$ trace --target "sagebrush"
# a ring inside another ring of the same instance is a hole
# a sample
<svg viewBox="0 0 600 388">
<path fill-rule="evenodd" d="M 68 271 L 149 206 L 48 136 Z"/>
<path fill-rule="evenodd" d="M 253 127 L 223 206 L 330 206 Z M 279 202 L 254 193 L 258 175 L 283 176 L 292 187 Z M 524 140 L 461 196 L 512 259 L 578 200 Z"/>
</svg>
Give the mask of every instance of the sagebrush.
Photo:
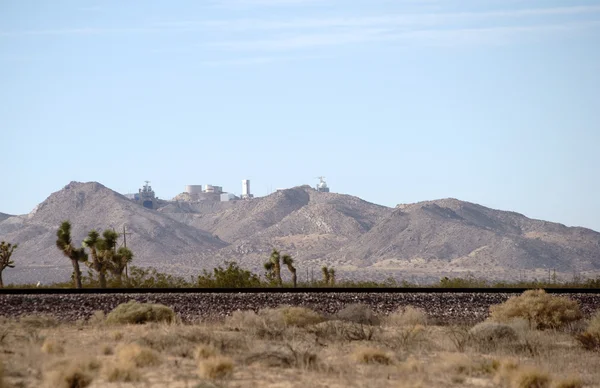
<svg viewBox="0 0 600 388">
<path fill-rule="evenodd" d="M 531 327 L 539 329 L 546 329 L 550 328 L 557 329 L 569 323 L 574 322 L 582 318 L 582 314 L 577 302 L 566 297 L 561 297 L 548 294 L 543 290 L 529 290 L 520 295 L 512 297 L 502 304 L 496 305 L 490 307 L 490 318 L 495 321 L 502 322 L 508 322 L 515 318 L 522 318 L 527 320 Z"/>
<path fill-rule="evenodd" d="M 161 322 L 172 323 L 177 321 L 177 317 L 175 313 L 171 308 L 161 304 L 140 303 L 133 300 L 119 305 L 108 314 L 105 321 L 110 324 L 140 324 L 150 322 Z"/>
</svg>

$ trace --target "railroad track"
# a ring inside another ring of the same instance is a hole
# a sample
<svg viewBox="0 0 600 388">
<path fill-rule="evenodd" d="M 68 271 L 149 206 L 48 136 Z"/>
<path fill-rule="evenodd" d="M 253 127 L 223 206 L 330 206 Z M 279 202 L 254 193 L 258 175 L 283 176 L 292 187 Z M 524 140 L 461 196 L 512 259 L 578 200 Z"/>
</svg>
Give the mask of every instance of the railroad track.
<svg viewBox="0 0 600 388">
<path fill-rule="evenodd" d="M 87 319 L 99 310 L 107 313 L 120 304 L 133 300 L 149 303 L 159 303 L 169 306 L 186 322 L 224 317 L 237 310 L 255 310 L 283 305 L 304 306 L 325 314 L 333 314 L 349 304 L 360 303 L 369 305 L 376 313 L 386 314 L 400 307 L 409 305 L 424 309 L 433 321 L 441 324 L 454 322 L 471 323 L 482 321 L 488 316 L 490 306 L 504 302 L 510 297 L 526 290 L 522 288 L 376 288 L 295 288 L 211 289 L 161 289 L 0 289 L 0 316 L 14 318 L 22 315 L 41 314 L 54 315 L 58 320 L 70 322 Z M 584 315 L 589 316 L 600 309 L 600 289 L 561 289 L 546 289 L 548 293 L 561 294 L 578 302 Z"/>
<path fill-rule="evenodd" d="M 226 294 L 235 293 L 254 294 L 271 293 L 275 294 L 282 293 L 299 293 L 326 294 L 330 293 L 343 294 L 409 294 L 413 293 L 422 294 L 457 293 L 484 294 L 519 294 L 533 288 L 451 288 L 429 287 L 407 288 L 370 288 L 324 287 L 322 288 L 104 288 L 62 289 L 32 288 L 28 289 L 6 288 L 0 289 L 0 295 L 23 295 L 27 294 L 46 295 L 89 294 Z M 572 288 L 543 288 L 546 292 L 554 294 L 600 294 L 600 289 Z"/>
</svg>

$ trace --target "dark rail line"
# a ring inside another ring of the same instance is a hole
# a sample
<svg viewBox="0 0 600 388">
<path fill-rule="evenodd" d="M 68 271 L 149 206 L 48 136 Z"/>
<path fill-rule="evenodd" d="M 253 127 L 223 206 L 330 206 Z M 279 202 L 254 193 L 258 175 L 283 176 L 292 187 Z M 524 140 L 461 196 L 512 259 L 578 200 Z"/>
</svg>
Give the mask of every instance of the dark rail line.
<svg viewBox="0 0 600 388">
<path fill-rule="evenodd" d="M 6 288 L 0 289 L 0 295 L 24 295 L 28 294 L 41 295 L 72 294 L 185 294 L 221 294 L 226 293 L 235 294 L 244 293 L 248 294 L 271 293 L 314 293 L 318 294 L 329 293 L 395 293 L 399 294 L 410 293 L 469 293 L 473 294 L 488 293 L 510 293 L 517 294 L 534 288 L 441 288 L 437 287 L 421 288 L 343 288 L 329 287 L 327 288 L 134 288 L 113 288 L 101 289 L 95 288 L 73 289 L 56 289 L 36 288 L 28 289 Z M 600 289 L 572 288 L 543 288 L 547 293 L 558 294 L 600 294 Z"/>
</svg>

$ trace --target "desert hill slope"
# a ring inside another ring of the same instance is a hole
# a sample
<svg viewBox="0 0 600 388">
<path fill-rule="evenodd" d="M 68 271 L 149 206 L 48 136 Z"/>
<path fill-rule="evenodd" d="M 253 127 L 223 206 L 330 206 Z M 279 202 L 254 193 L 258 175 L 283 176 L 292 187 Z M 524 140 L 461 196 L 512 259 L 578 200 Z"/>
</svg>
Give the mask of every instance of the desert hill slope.
<svg viewBox="0 0 600 388">
<path fill-rule="evenodd" d="M 342 265 L 361 267 L 375 267 L 425 273 L 441 268 L 451 272 L 471 271 L 490 274 L 494 272 L 500 277 L 513 277 L 520 271 L 542 271 L 550 269 L 565 273 L 592 271 L 600 271 L 600 233 L 585 228 L 569 227 L 560 224 L 530 219 L 518 213 L 495 210 L 475 204 L 454 199 L 445 199 L 399 206 L 377 225 L 358 239 L 328 256 L 329 260 L 337 259 Z"/>
<path fill-rule="evenodd" d="M 39 273 L 44 269 L 50 270 L 69 275 L 70 263 L 55 246 L 57 228 L 63 220 L 69 220 L 72 225 L 72 237 L 75 244 L 80 244 L 89 230 L 93 229 L 102 230 L 114 227 L 119 232 L 125 224 L 128 232 L 128 246 L 134 247 L 134 253 L 141 262 L 154 265 L 163 264 L 177 265 L 193 259 L 193 255 L 198 252 L 202 255 L 223 248 L 227 244 L 208 233 L 179 222 L 154 211 L 142 207 L 132 202 L 123 196 L 95 182 L 82 183 L 71 182 L 61 190 L 52 194 L 28 215 L 10 218 L 0 223 L 0 238 L 20 244 L 13 257 L 19 266 L 4 275 L 10 281 L 11 274 L 34 281 L 40 277 Z M 186 260 L 178 260 L 183 256 Z"/>
<path fill-rule="evenodd" d="M 13 216 L 8 214 L 2 213 L 0 211 L 0 222 L 11 217 Z"/>
<path fill-rule="evenodd" d="M 123 196 L 95 182 L 82 183 L 72 182 L 63 189 L 54 193 L 27 215 L 11 217 L 0 222 L 0 239 L 21 244 L 14 256 L 18 268 L 5 272 L 6 281 L 33 282 L 50 273 L 65 281 L 70 273 L 69 263 L 55 247 L 55 232 L 62 219 L 69 219 L 73 223 L 74 241 L 81 242 L 90 229 L 115 227 L 119 232 L 127 224 L 128 244 L 136 254 L 135 265 L 152 265 L 164 271 L 190 276 L 226 260 L 236 260 L 243 266 L 262 273 L 262 265 L 273 247 L 293 256 L 301 274 L 310 269 L 318 272 L 321 265 L 334 266 L 342 277 L 369 279 L 393 276 L 412 279 L 435 279 L 447 275 L 462 276 L 468 270 L 477 276 L 506 279 L 543 277 L 553 268 L 560 274 L 600 274 L 600 233 L 588 229 L 531 219 L 517 213 L 497 210 L 454 199 L 444 199 L 397 206 L 393 208 L 373 204 L 349 195 L 318 192 L 308 186 L 299 186 L 247 201 L 213 202 L 160 201 L 158 210 L 146 209 L 130 201 Z"/>
</svg>

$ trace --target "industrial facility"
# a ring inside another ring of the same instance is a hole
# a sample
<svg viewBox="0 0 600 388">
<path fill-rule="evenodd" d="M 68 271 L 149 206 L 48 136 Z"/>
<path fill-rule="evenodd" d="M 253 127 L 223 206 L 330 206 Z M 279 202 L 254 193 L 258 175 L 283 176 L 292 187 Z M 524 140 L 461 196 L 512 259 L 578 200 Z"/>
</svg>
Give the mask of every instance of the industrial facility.
<svg viewBox="0 0 600 388">
<path fill-rule="evenodd" d="M 224 202 L 243 200 L 250 200 L 255 197 L 251 192 L 251 187 L 249 178 L 242 180 L 241 195 L 237 196 L 232 193 L 224 192 L 223 187 L 210 184 L 198 185 L 186 185 L 183 193 L 176 196 L 172 201 L 197 202 L 203 201 Z M 157 203 L 158 199 L 153 191 L 149 181 L 145 181 L 144 186 L 138 190 L 138 193 L 130 194 L 125 194 L 126 197 L 146 208 L 153 209 L 157 208 Z M 316 177 L 320 180 L 315 189 L 320 192 L 329 192 L 329 188 L 325 181 L 325 177 Z"/>
</svg>

